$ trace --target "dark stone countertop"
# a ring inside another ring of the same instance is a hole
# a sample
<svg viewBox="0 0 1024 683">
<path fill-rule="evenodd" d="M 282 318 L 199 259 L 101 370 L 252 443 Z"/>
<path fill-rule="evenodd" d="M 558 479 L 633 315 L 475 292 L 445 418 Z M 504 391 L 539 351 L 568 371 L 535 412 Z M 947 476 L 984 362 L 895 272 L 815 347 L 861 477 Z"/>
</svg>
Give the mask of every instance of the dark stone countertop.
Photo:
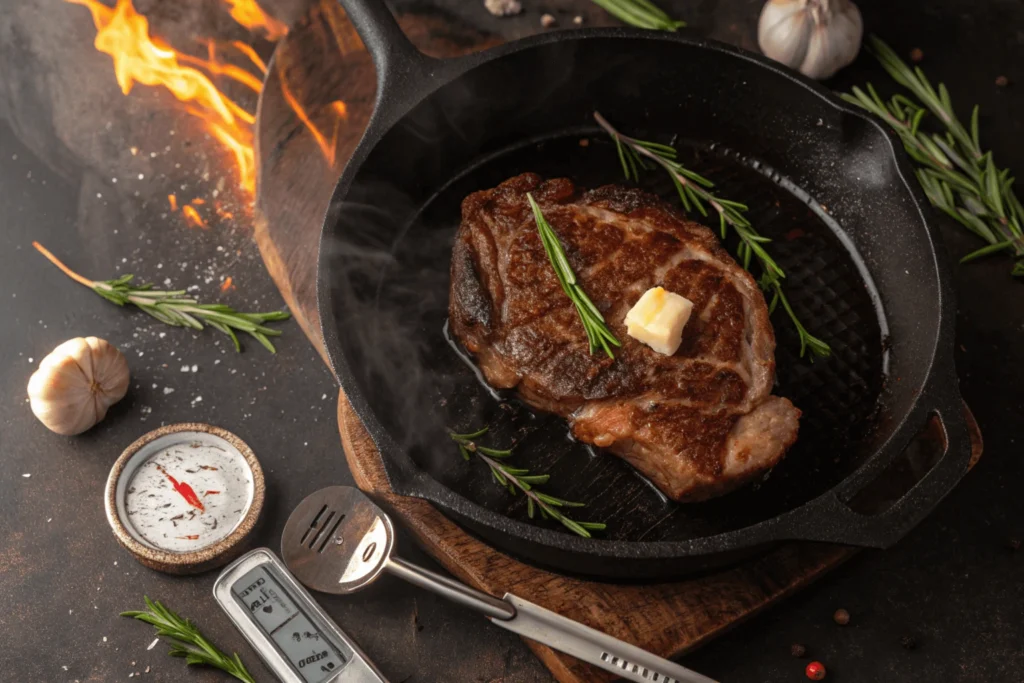
<svg viewBox="0 0 1024 683">
<path fill-rule="evenodd" d="M 225 676 L 168 658 L 163 643 L 150 650 L 151 628 L 116 615 L 122 610 L 140 608 L 145 593 L 193 619 L 222 649 L 238 651 L 260 681 L 269 678 L 261 663 L 209 597 L 215 574 L 179 579 L 144 569 L 117 545 L 103 514 L 102 489 L 112 461 L 133 439 L 165 422 L 204 421 L 232 430 L 253 446 L 267 473 L 268 497 L 257 541 L 275 548 L 287 514 L 307 494 L 326 483 L 350 483 L 337 436 L 334 381 L 294 323 L 285 324 L 276 357 L 251 343 L 237 355 L 217 333 L 166 328 L 140 314 L 119 310 L 61 276 L 30 248 L 36 238 L 89 275 L 107 277 L 130 271 L 145 279 L 199 285 L 205 295 L 245 308 L 275 308 L 281 302 L 245 229 L 187 230 L 177 218 L 153 212 L 128 225 L 117 211 L 90 211 L 84 227 L 80 208 L 102 185 L 87 176 L 62 179 L 49 170 L 0 122 L 0 351 L 0 605 L 0 681 L 124 681 L 135 671 L 149 681 L 223 681 Z M 959 293 L 958 360 L 962 391 L 986 437 L 985 457 L 956 490 L 920 527 L 889 552 L 866 552 L 825 579 L 686 658 L 686 664 L 724 681 L 801 681 L 806 660 L 792 659 L 789 644 L 799 642 L 829 667 L 828 681 L 902 680 L 1004 682 L 1024 680 L 1024 551 L 1012 552 L 1008 541 L 1024 536 L 1020 429 L 1024 390 L 1024 284 L 1010 280 L 1005 257 L 956 268 Z M 928 75 L 946 82 L 959 106 L 981 103 L 983 142 L 997 150 L 999 163 L 1024 173 L 1024 4 L 1018 0 L 902 2 L 861 1 L 867 25 L 904 54 L 920 46 Z M 548 681 L 545 670 L 517 638 L 438 598 L 395 581 L 386 581 L 361 595 L 323 600 L 324 606 L 395 682 Z M 24 388 L 38 360 L 65 338 L 100 335 L 125 351 L 133 373 L 131 392 L 97 428 L 76 439 L 52 435 L 31 417 Z M 679 1 L 669 4 L 704 32 L 751 48 L 759 0 Z M 531 32 L 541 10 L 551 6 L 566 22 L 584 2 L 524 0 L 530 14 L 503 22 L 486 17 L 476 1 L 448 0 L 440 3 L 471 22 L 509 36 Z M 887 80 L 870 58 L 864 56 L 835 85 Z M 978 246 L 962 229 L 945 221 L 944 232 L 952 254 L 960 255 Z M 430 565 L 406 538 L 399 539 L 403 556 Z M 831 614 L 842 606 L 853 616 L 845 628 L 833 624 Z M 231 276 L 237 288 L 222 295 L 215 288 L 221 276 Z M 904 635 L 916 639 L 916 650 L 901 647 Z M 1009 88 L 994 85 L 999 74 L 1011 79 Z"/>
</svg>

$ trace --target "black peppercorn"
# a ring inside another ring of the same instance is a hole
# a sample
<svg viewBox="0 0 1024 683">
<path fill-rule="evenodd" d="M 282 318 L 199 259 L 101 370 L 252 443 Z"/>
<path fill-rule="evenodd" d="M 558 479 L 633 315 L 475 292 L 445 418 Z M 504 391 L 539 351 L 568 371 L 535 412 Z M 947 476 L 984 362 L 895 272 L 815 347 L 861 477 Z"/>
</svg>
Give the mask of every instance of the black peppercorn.
<svg viewBox="0 0 1024 683">
<path fill-rule="evenodd" d="M 804 645 L 797 643 L 791 645 L 791 655 L 797 658 L 803 658 L 806 654 L 806 649 Z"/>
<path fill-rule="evenodd" d="M 900 638 L 900 643 L 903 648 L 908 650 L 912 650 L 917 647 L 917 643 L 914 637 L 909 635 L 905 635 Z"/>
</svg>

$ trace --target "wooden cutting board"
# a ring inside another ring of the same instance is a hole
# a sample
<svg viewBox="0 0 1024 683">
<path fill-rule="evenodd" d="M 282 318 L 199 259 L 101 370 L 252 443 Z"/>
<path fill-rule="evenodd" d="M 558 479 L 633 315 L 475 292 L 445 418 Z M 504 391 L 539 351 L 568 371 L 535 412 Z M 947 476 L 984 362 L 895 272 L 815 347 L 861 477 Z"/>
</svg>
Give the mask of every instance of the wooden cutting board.
<svg viewBox="0 0 1024 683">
<path fill-rule="evenodd" d="M 675 656 L 692 649 L 806 585 L 852 556 L 856 550 L 824 544 L 791 543 L 728 570 L 682 581 L 643 585 L 608 584 L 567 577 L 528 566 L 490 547 L 464 531 L 424 500 L 396 495 L 389 486 L 378 451 L 341 392 L 338 407 L 340 433 L 348 464 L 358 485 L 381 502 L 437 561 L 462 580 L 496 596 L 510 590 L 553 610 L 664 656 Z M 342 166 L 355 147 L 372 111 L 375 84 L 373 64 L 336 1 L 327 0 L 313 7 L 276 48 L 258 110 L 256 152 L 258 171 L 256 238 L 267 267 L 303 330 L 326 360 L 316 307 L 315 278 L 317 249 L 323 215 Z M 438 15 L 408 14 L 399 19 L 408 36 L 424 51 L 442 58 L 477 50 L 498 41 Z M 527 643 L 561 683 L 592 683 L 615 678 L 534 642 Z M 972 415 L 967 411 L 974 438 L 974 460 L 981 456 L 982 442 Z M 916 447 L 926 448 L 931 439 L 922 438 Z"/>
</svg>

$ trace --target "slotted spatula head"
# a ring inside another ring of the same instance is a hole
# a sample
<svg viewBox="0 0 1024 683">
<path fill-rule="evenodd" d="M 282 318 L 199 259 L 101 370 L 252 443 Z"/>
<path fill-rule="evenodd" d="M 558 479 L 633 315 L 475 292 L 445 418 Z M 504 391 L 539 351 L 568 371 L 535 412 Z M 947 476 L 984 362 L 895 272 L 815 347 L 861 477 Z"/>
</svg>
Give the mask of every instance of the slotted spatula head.
<svg viewBox="0 0 1024 683">
<path fill-rule="evenodd" d="M 375 580 L 384 569 L 392 551 L 395 532 L 388 516 L 364 494 L 353 487 L 334 486 L 319 490 L 303 500 L 288 518 L 282 537 L 281 555 L 287 567 L 300 582 L 315 590 L 333 594 L 348 594 L 359 590 Z"/>
</svg>

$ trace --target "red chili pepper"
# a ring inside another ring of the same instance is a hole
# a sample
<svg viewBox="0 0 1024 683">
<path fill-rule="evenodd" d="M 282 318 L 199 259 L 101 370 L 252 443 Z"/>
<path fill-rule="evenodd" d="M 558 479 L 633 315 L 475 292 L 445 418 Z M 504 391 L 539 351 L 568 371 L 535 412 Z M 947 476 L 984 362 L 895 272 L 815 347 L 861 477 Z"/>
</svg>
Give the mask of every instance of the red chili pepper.
<svg viewBox="0 0 1024 683">
<path fill-rule="evenodd" d="M 185 500 L 188 504 L 202 511 L 205 511 L 204 505 L 190 485 L 184 482 L 179 482 L 172 476 L 164 470 L 161 466 L 157 465 L 158 470 L 162 472 L 168 479 L 174 488 Z"/>
<path fill-rule="evenodd" d="M 826 676 L 826 670 L 823 664 L 817 661 L 813 661 L 806 666 L 805 673 L 808 678 L 815 681 L 822 681 Z"/>
<path fill-rule="evenodd" d="M 207 490 L 204 495 L 210 495 L 219 494 L 222 492 L 218 490 Z"/>
<path fill-rule="evenodd" d="M 198 534 L 191 534 L 193 535 L 189 535 L 176 537 L 177 539 L 186 540 L 196 540 L 200 537 L 199 536 Z"/>
</svg>

